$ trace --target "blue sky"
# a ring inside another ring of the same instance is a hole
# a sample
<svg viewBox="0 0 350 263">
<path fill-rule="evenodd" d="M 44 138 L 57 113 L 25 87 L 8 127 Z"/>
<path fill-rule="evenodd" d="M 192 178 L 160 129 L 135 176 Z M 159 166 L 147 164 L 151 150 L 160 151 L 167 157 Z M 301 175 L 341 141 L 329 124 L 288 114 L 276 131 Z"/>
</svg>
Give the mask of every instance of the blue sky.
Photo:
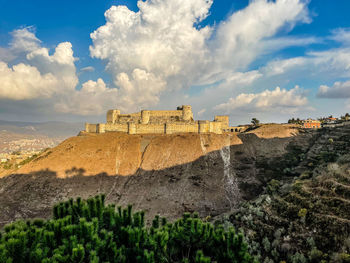
<svg viewBox="0 0 350 263">
<path fill-rule="evenodd" d="M 98 71 L 81 77 L 81 81 L 86 81 L 90 78 L 96 78 L 101 76 L 110 81 L 110 76 L 103 71 L 105 64 L 99 60 L 91 59 L 89 55 L 89 46 L 91 42 L 90 34 L 100 26 L 105 23 L 104 12 L 113 5 L 125 5 L 133 11 L 137 11 L 137 1 L 117 0 L 90 0 L 86 1 L 82 0 L 59 0 L 52 1 L 36 0 L 29 1 L 23 0 L 14 1 L 8 0 L 0 0 L 0 45 L 4 46 L 9 42 L 11 37 L 9 33 L 18 28 L 29 26 L 35 26 L 37 37 L 44 42 L 47 47 L 54 47 L 58 43 L 64 41 L 68 41 L 73 44 L 75 56 L 81 58 L 76 66 L 81 68 L 92 65 L 98 69 Z M 218 23 L 235 10 L 241 9 L 247 5 L 249 1 L 245 0 L 231 1 L 214 1 L 211 10 L 211 15 L 201 24 L 204 25 Z"/>
<path fill-rule="evenodd" d="M 214 114 L 229 114 L 233 124 L 248 122 L 253 115 L 267 122 L 273 121 L 282 122 L 291 117 L 317 117 L 330 114 L 339 115 L 350 110 L 350 19 L 348 15 L 350 1 L 344 0 L 331 1 L 276 0 L 235 1 L 179 0 L 176 9 L 170 0 L 148 0 L 140 12 L 135 1 L 104 1 L 92 0 L 86 1 L 0 0 L 0 62 L 4 62 L 3 73 L 0 66 L 0 80 L 8 84 L 0 88 L 0 119 L 33 120 L 104 120 L 103 112 L 112 107 L 128 111 L 138 110 L 142 108 L 159 109 L 171 107 L 185 103 L 192 104 L 196 118 L 212 118 Z M 116 19 L 107 25 L 104 14 L 107 10 Z M 61 55 L 54 56 L 55 50 L 61 43 Z M 46 56 L 41 53 L 44 48 L 49 52 Z M 60 59 L 62 54 L 66 57 L 64 63 Z M 24 65 L 22 71 L 15 65 Z M 125 20 L 130 25 L 122 27 Z M 156 10 L 165 10 L 164 15 Z M 97 32 L 94 39 L 91 34 Z M 121 9 L 124 4 L 128 9 Z"/>
</svg>

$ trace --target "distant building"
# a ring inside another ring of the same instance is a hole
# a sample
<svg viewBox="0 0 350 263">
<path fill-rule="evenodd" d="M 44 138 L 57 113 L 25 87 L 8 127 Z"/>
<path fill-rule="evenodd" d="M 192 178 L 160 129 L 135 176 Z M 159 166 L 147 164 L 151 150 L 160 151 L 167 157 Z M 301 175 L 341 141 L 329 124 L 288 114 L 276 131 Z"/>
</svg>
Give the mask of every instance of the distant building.
<svg viewBox="0 0 350 263">
<path fill-rule="evenodd" d="M 338 118 L 330 117 L 326 118 L 324 121 L 324 123 L 329 124 L 334 124 L 338 122 Z"/>
<path fill-rule="evenodd" d="M 309 119 L 305 120 L 303 122 L 303 127 L 305 128 L 312 129 L 310 128 L 318 129 L 316 128 L 321 128 L 321 122 L 317 120 Z"/>
</svg>

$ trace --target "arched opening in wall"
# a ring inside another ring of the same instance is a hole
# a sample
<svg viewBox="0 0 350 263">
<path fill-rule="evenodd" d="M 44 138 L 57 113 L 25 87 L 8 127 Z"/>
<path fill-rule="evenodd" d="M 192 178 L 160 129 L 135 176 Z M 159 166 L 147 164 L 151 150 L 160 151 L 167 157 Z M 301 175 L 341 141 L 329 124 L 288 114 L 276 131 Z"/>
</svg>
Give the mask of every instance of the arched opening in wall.
<svg viewBox="0 0 350 263">
<path fill-rule="evenodd" d="M 234 129 L 231 129 L 231 132 L 234 132 Z"/>
</svg>

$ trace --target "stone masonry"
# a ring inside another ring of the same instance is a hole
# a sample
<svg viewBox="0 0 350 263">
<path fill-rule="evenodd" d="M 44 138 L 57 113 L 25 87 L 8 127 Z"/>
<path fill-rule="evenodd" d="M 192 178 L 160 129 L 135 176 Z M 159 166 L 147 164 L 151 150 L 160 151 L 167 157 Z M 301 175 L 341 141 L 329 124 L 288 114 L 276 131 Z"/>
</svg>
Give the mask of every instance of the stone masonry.
<svg viewBox="0 0 350 263">
<path fill-rule="evenodd" d="M 85 126 L 85 132 L 92 133 L 119 132 L 124 132 L 130 134 L 163 134 L 186 133 L 212 133 L 221 134 L 229 129 L 229 116 L 215 116 L 214 121 L 203 120 L 193 121 L 193 115 L 191 106 L 187 105 L 183 105 L 176 110 L 166 111 L 155 111 L 143 110 L 137 113 L 125 114 L 121 114 L 119 109 L 109 110 L 107 113 L 107 122 L 105 123 L 94 124 L 86 123 Z"/>
</svg>

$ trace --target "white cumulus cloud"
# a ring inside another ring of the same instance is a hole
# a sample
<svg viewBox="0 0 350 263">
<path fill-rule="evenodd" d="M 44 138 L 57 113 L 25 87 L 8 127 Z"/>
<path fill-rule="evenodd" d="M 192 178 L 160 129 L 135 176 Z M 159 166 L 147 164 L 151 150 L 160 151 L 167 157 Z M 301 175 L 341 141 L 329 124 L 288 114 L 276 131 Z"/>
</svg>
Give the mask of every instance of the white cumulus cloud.
<svg viewBox="0 0 350 263">
<path fill-rule="evenodd" d="M 16 65 L 11 68 L 4 62 L 0 62 L 0 98 L 10 99 L 15 100 L 20 100 L 31 99 L 41 97 L 47 98 L 51 97 L 56 88 L 58 83 L 59 83 L 56 77 L 50 73 L 43 75 L 39 72 L 37 68 L 32 66 L 26 65 L 22 63 Z"/>
<path fill-rule="evenodd" d="M 306 23 L 310 22 L 306 0 L 251 0 L 246 8 L 233 13 L 225 20 L 216 25 L 203 27 L 199 24 L 210 15 L 210 10 L 213 0 L 138 0 L 138 12 L 131 11 L 125 5 L 113 6 L 105 12 L 106 23 L 94 31 L 91 36 L 90 56 L 107 62 L 106 70 L 112 75 L 112 82 L 107 84 L 101 79 L 84 82 L 80 91 L 72 45 L 68 42 L 59 43 L 53 52 L 42 44 L 35 34 L 33 28 L 23 28 L 12 32 L 13 39 L 6 50 L 24 61 L 16 65 L 10 64 L 11 56 L 5 56 L 4 48 L 0 49 L 1 72 L 0 81 L 7 84 L 0 88 L 0 98 L 16 100 L 25 100 L 41 98 L 51 98 L 55 110 L 60 112 L 87 115 L 103 114 L 108 108 L 119 108 L 125 111 L 131 111 L 146 107 L 153 107 L 160 103 L 160 99 L 193 86 L 211 86 L 216 83 L 222 83 L 221 89 L 233 89 L 237 86 L 246 86 L 261 78 L 264 72 L 254 70 L 246 72 L 249 65 L 260 56 L 292 45 L 302 45 L 303 41 L 295 39 L 275 37 L 280 31 L 292 29 L 297 23 Z M 219 93 L 212 88 L 212 92 L 205 91 L 204 94 Z M 310 38 L 303 43 L 313 43 L 314 39 Z M 81 71 L 89 71 L 93 69 L 89 67 Z"/>
<path fill-rule="evenodd" d="M 240 78 L 238 70 L 244 70 L 257 57 L 268 50 L 267 46 L 262 43 L 270 39 L 283 28 L 291 29 L 297 22 L 310 22 L 305 1 L 299 0 L 278 0 L 274 2 L 266 0 L 254 0 L 244 9 L 234 13 L 225 21 L 216 26 L 197 27 L 198 23 L 207 17 L 212 4 L 212 0 L 147 0 L 149 1 L 138 1 L 139 12 L 133 12 L 125 6 L 113 6 L 105 12 L 106 23 L 90 35 L 94 43 L 90 48 L 91 56 L 107 61 L 107 69 L 113 76 L 114 84 L 122 90 L 125 95 L 123 101 L 118 101 L 121 107 L 125 107 L 125 102 L 139 100 L 139 106 L 148 105 L 156 105 L 160 95 L 167 91 L 187 88 L 193 85 L 205 85 L 219 81 Z M 138 94 L 149 94 L 142 100 L 134 96 L 134 90 L 139 90 L 139 81 L 135 78 L 135 70 L 149 76 L 147 85 L 142 87 L 143 92 Z M 301 43 L 294 40 L 289 42 L 284 39 L 285 47 Z M 136 104 L 128 104 L 131 109 Z M 126 90 L 131 91 L 128 97 Z"/>
<path fill-rule="evenodd" d="M 265 111 L 273 111 L 280 110 L 284 112 L 287 111 L 295 111 L 300 107 L 305 106 L 308 102 L 307 98 L 300 88 L 297 86 L 290 90 L 282 89 L 277 87 L 273 90 L 266 90 L 260 93 L 250 93 L 252 94 L 243 93 L 235 97 L 231 98 L 225 103 L 215 106 L 215 110 L 220 110 L 229 113 L 235 110 L 254 112 Z"/>
<path fill-rule="evenodd" d="M 124 96 L 124 101 L 138 100 L 143 105 L 142 101 L 147 104 L 153 103 L 154 106 L 158 101 L 160 93 L 166 88 L 171 89 L 182 87 L 186 83 L 192 82 L 194 77 L 191 73 L 196 72 L 201 63 L 205 63 L 207 50 L 206 45 L 206 40 L 210 35 L 210 27 L 198 29 L 194 25 L 204 19 L 208 14 L 212 1 L 206 0 L 188 0 L 177 1 L 167 0 L 163 1 L 153 0 L 145 2 L 138 1 L 139 12 L 130 11 L 126 6 L 112 6 L 105 14 L 107 22 L 90 35 L 94 44 L 89 48 L 93 57 L 108 61 L 107 68 L 112 74 L 116 86 L 120 87 Z M 138 95 L 134 92 L 142 87 L 143 92 Z M 140 85 L 141 77 L 143 82 L 147 81 L 147 85 Z M 140 98 L 141 94 L 145 96 L 144 100 Z M 130 94 L 127 99 L 128 90 Z"/>
<path fill-rule="evenodd" d="M 26 52 L 30 52 L 40 48 L 40 44 L 41 42 L 36 36 L 33 27 L 25 27 L 27 28 L 17 29 L 19 30 L 14 30 L 11 34 L 13 38 L 10 44 L 10 50 L 15 53 Z"/>
<path fill-rule="evenodd" d="M 61 43 L 55 48 L 55 52 L 49 56 L 49 50 L 40 46 L 40 40 L 27 28 L 16 30 L 12 33 L 13 39 L 8 50 L 10 52 L 13 50 L 20 51 L 27 56 L 24 62 L 10 66 L 5 61 L 0 61 L 0 98 L 4 99 L 21 100 L 27 100 L 41 98 L 50 98 L 55 95 L 73 91 L 78 83 L 78 79 L 75 73 L 75 69 L 72 45 L 68 42 Z"/>
<path fill-rule="evenodd" d="M 97 81 L 90 80 L 82 84 L 82 88 L 71 93 L 61 97 L 55 105 L 55 109 L 59 112 L 68 113 L 73 113 L 83 115 L 96 115 L 100 114 L 105 113 L 105 106 L 110 107 L 114 106 L 115 100 L 117 99 L 118 91 L 117 89 L 109 89 L 103 80 L 99 78 Z"/>
</svg>

